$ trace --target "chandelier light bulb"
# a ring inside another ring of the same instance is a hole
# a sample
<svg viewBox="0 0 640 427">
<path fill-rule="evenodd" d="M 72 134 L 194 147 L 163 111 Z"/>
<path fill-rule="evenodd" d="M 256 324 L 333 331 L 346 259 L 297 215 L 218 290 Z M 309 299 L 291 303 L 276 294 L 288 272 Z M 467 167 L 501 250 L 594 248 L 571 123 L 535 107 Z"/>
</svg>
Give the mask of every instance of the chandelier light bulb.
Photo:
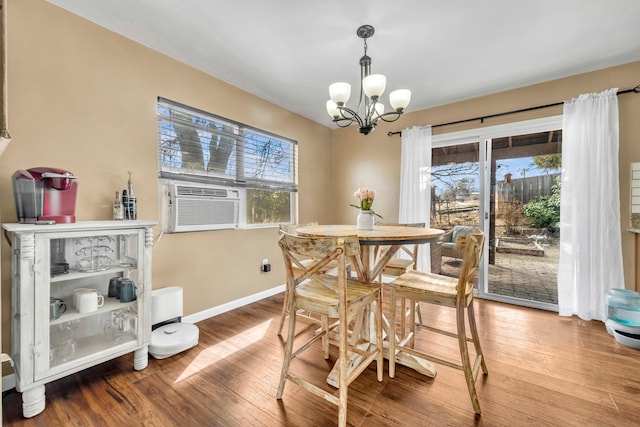
<svg viewBox="0 0 640 427">
<path fill-rule="evenodd" d="M 386 86 L 386 76 L 379 74 L 372 74 L 365 77 L 362 82 L 364 91 L 366 95 L 370 98 L 379 97 L 384 93 Z"/>
<path fill-rule="evenodd" d="M 391 106 L 395 111 L 403 111 L 408 105 L 410 101 L 411 97 L 411 91 L 407 89 L 400 89 L 394 91 L 390 93 L 389 97 Z"/>
<path fill-rule="evenodd" d="M 329 85 L 329 92 L 331 100 L 340 106 L 346 104 L 350 97 L 351 91 L 351 87 L 349 83 L 343 82 L 337 82 Z"/>
<path fill-rule="evenodd" d="M 380 102 L 377 102 L 374 104 L 375 112 L 373 115 L 374 120 L 375 119 L 380 116 L 384 114 L 385 106 L 384 104 Z"/>
<path fill-rule="evenodd" d="M 330 117 L 334 118 L 338 118 L 341 114 L 339 109 L 336 103 L 332 100 L 328 100 L 326 103 L 327 114 L 328 113 Z"/>
</svg>

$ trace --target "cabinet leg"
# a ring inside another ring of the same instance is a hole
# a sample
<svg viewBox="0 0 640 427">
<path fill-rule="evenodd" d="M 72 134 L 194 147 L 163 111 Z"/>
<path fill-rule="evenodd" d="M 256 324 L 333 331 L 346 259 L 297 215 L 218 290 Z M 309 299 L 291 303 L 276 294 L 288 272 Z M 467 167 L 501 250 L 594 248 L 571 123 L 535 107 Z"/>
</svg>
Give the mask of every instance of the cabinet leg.
<svg viewBox="0 0 640 427">
<path fill-rule="evenodd" d="M 148 365 L 148 345 L 134 351 L 134 370 L 140 370 L 145 369 Z"/>
<path fill-rule="evenodd" d="M 28 390 L 22 392 L 23 410 L 23 415 L 25 418 L 29 418 L 39 414 L 45 409 L 45 385 L 40 385 Z"/>
</svg>

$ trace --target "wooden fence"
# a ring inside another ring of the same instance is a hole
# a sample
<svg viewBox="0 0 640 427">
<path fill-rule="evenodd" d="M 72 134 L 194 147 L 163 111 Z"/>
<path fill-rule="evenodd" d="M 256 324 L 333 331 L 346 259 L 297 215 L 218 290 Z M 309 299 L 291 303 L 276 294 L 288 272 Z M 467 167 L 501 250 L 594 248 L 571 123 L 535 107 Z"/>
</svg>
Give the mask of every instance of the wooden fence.
<svg viewBox="0 0 640 427">
<path fill-rule="evenodd" d="M 560 177 L 561 173 L 552 174 L 529 177 L 515 179 L 511 179 L 509 183 L 502 181 L 498 182 L 496 186 L 496 196 L 498 200 L 502 199 L 506 202 L 510 202 L 516 199 L 526 204 L 529 201 L 539 196 L 547 196 L 551 194 L 551 188 L 554 184 L 557 177 Z"/>
</svg>

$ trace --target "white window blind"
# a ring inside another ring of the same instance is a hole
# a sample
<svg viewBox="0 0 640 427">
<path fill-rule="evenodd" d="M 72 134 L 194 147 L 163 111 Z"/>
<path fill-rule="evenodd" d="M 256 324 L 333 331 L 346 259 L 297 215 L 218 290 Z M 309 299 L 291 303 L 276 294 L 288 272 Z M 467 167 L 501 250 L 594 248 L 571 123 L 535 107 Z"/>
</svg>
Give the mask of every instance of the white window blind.
<svg viewBox="0 0 640 427">
<path fill-rule="evenodd" d="M 179 179 L 259 190 L 274 190 L 288 192 L 297 192 L 297 142 L 224 118 L 162 98 L 158 98 L 158 152 L 159 172 L 160 178 Z"/>
</svg>

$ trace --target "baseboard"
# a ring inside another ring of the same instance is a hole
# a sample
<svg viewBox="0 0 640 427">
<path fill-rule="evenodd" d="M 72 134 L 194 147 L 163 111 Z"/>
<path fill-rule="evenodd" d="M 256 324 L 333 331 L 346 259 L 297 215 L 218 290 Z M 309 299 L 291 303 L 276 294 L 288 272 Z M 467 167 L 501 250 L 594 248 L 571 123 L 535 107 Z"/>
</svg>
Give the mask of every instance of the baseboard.
<svg viewBox="0 0 640 427">
<path fill-rule="evenodd" d="M 285 291 L 285 284 L 251 295 L 217 306 L 183 317 L 182 321 L 186 323 L 195 323 L 244 306 L 269 297 Z"/>
<path fill-rule="evenodd" d="M 15 375 L 16 374 L 12 373 L 2 377 L 2 392 L 5 392 L 12 389 L 16 387 L 16 380 Z"/>
<path fill-rule="evenodd" d="M 226 312 L 272 296 L 285 291 L 285 284 L 279 286 L 223 304 L 182 318 L 182 321 L 186 323 L 196 323 Z M 15 374 L 11 373 L 2 377 L 2 391 L 5 392 L 16 387 L 16 381 Z"/>
</svg>

